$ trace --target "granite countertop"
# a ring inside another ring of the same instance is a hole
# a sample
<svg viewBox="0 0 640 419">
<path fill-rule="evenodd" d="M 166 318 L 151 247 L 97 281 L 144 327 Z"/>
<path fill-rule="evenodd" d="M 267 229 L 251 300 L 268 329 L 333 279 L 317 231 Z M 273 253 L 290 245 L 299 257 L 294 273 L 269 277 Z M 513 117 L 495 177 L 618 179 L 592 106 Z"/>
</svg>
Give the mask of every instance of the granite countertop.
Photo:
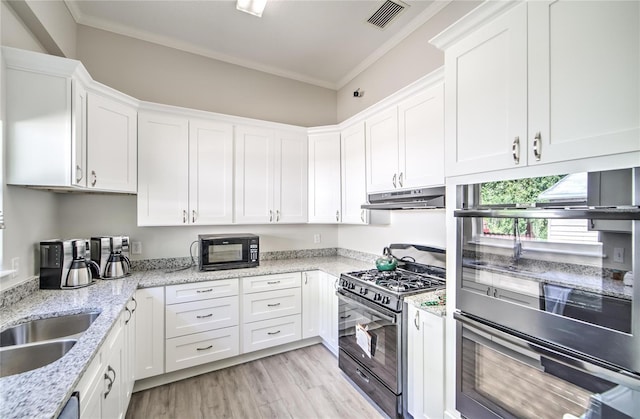
<svg viewBox="0 0 640 419">
<path fill-rule="evenodd" d="M 443 317 L 446 315 L 446 292 L 445 288 L 440 290 L 430 291 L 413 295 L 405 298 L 404 301 L 408 304 L 435 315 Z"/>
<path fill-rule="evenodd" d="M 163 270 L 137 272 L 128 278 L 106 281 L 100 280 L 88 287 L 75 290 L 37 290 L 25 298 L 0 310 L 0 331 L 29 320 L 97 310 L 102 312 L 69 352 L 60 359 L 46 366 L 21 374 L 0 378 L 0 418 L 32 417 L 45 418 L 57 417 L 88 366 L 113 327 L 114 323 L 137 288 L 143 288 L 212 280 L 312 270 L 321 270 L 338 277 L 340 273 L 371 268 L 373 264 L 341 256 L 303 258 L 260 261 L 260 267 L 253 268 L 206 272 L 200 272 L 195 268 L 168 273 Z"/>
</svg>

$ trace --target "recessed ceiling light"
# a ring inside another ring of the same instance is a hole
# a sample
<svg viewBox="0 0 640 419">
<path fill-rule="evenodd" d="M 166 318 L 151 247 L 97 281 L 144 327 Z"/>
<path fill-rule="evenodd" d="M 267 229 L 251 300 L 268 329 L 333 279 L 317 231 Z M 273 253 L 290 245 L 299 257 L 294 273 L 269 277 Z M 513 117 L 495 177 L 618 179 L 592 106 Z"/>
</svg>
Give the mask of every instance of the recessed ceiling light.
<svg viewBox="0 0 640 419">
<path fill-rule="evenodd" d="M 237 10 L 245 12 L 258 17 L 261 17 L 267 2 L 267 0 L 237 0 L 236 6 Z"/>
</svg>

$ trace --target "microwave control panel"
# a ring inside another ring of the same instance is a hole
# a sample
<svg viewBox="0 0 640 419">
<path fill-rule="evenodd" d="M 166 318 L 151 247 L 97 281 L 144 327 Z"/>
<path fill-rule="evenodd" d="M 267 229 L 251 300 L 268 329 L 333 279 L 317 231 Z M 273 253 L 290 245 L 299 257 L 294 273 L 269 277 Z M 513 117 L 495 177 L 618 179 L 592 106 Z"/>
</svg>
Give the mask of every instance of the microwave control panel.
<svg viewBox="0 0 640 419">
<path fill-rule="evenodd" d="M 258 241 L 256 240 L 251 240 L 249 247 L 249 258 L 250 262 L 257 262 L 258 260 Z"/>
</svg>

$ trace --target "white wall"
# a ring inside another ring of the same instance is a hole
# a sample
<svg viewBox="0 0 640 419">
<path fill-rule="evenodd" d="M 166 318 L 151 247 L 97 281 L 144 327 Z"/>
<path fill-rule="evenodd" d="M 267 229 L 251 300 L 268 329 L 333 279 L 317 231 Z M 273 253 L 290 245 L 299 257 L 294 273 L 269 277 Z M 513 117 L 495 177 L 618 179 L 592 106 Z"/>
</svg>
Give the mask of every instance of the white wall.
<svg viewBox="0 0 640 419">
<path fill-rule="evenodd" d="M 429 40 L 460 18 L 479 5 L 482 1 L 454 1 L 406 38 L 398 45 L 357 76 L 338 91 L 337 98 L 337 120 L 341 122 L 376 103 L 445 64 L 443 52 L 429 44 Z M 353 91 L 359 88 L 365 92 L 364 96 L 360 98 L 353 98 Z"/>
<path fill-rule="evenodd" d="M 2 45 L 17 48 L 46 53 L 46 50 L 34 35 L 29 30 L 22 20 L 18 17 L 13 9 L 7 5 L 6 1 L 2 1 L 0 5 L 1 9 L 0 13 L 1 19 L 1 31 L 0 33 Z"/>
<path fill-rule="evenodd" d="M 408 210 L 404 211 L 391 211 L 391 221 L 389 225 L 373 226 L 367 226 L 343 225 L 338 228 L 338 241 L 339 247 L 375 254 L 382 254 L 383 247 L 387 246 L 392 243 L 409 243 L 427 245 L 444 248 L 446 244 L 445 238 L 446 234 L 444 210 Z"/>
<path fill-rule="evenodd" d="M 197 238 L 198 234 L 225 233 L 253 233 L 261 236 L 261 252 L 271 251 L 338 247 L 338 227 L 328 225 L 253 225 L 231 226 L 191 226 L 169 227 L 136 227 L 136 197 L 127 195 L 69 194 L 60 196 L 58 200 L 58 210 L 60 217 L 59 230 L 65 233 L 65 238 L 82 237 L 89 237 L 93 235 L 129 235 L 132 241 L 142 241 L 143 254 L 131 256 L 135 259 L 147 259 L 189 256 L 189 245 Z M 313 234 L 321 233 L 321 243 L 313 244 Z"/>
<path fill-rule="evenodd" d="M 336 91 L 284 78 L 156 44 L 85 26 L 78 25 L 78 57 L 95 80 L 142 100 L 302 126 L 316 126 L 336 123 Z"/>
</svg>

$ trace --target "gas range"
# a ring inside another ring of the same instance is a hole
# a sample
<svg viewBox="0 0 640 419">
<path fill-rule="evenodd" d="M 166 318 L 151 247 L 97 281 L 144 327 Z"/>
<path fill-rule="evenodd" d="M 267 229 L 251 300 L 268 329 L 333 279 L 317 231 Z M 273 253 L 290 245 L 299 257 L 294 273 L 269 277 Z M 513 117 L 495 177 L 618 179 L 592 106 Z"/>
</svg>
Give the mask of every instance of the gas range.
<svg viewBox="0 0 640 419">
<path fill-rule="evenodd" d="M 445 270 L 442 268 L 414 263 L 405 263 L 402 268 L 391 271 L 380 271 L 374 269 L 344 273 L 340 276 L 339 287 L 344 290 L 396 312 L 401 312 L 404 297 L 427 291 L 445 288 Z"/>
</svg>

